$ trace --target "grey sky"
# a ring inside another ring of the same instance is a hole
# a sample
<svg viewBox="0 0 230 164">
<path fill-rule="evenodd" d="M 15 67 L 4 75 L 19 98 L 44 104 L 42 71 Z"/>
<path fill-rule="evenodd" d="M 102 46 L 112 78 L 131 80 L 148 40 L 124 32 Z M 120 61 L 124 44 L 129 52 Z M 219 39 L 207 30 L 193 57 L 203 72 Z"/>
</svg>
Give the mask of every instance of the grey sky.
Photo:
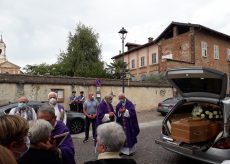
<svg viewBox="0 0 230 164">
<path fill-rule="evenodd" d="M 102 60 L 108 63 L 111 62 L 110 58 L 118 54 L 122 47 L 120 38 L 117 32 L 124 26 L 128 32 L 125 42 L 129 42 L 141 44 L 146 43 L 149 36 L 155 38 L 173 21 L 187 23 L 189 22 L 202 25 L 224 33 L 230 36 L 230 12 L 229 7 L 230 1 L 226 0 L 138 0 L 49 0 L 0 0 L 0 34 L 2 34 L 7 47 L 6 54 L 8 60 L 22 67 L 28 64 L 40 64 L 45 62 L 49 64 L 55 63 L 60 50 L 65 51 L 66 49 L 69 32 L 73 32 L 79 22 L 85 25 L 93 28 L 96 33 L 99 33 L 99 41 L 102 45 Z"/>
</svg>

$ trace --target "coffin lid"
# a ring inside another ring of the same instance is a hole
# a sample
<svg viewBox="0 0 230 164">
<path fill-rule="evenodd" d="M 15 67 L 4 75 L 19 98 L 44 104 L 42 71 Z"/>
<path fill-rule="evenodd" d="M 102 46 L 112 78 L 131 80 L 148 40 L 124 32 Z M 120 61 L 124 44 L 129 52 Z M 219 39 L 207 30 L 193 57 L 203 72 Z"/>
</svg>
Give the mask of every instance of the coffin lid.
<svg viewBox="0 0 230 164">
<path fill-rule="evenodd" d="M 169 81 L 177 90 L 181 95 L 183 97 L 201 97 L 214 98 L 223 99 L 224 98 L 226 94 L 227 84 L 227 74 L 220 71 L 208 68 L 200 67 L 189 67 L 187 68 L 177 68 L 169 70 L 166 73 L 166 77 Z"/>
</svg>

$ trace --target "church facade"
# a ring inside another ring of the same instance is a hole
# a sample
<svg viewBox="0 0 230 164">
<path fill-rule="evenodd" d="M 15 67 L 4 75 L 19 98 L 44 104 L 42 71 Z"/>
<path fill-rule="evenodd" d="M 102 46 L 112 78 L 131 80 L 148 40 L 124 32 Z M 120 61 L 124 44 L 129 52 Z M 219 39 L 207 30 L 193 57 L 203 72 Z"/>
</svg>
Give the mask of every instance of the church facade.
<svg viewBox="0 0 230 164">
<path fill-rule="evenodd" d="M 6 59 L 6 45 L 3 41 L 2 37 L 1 35 L 0 42 L 0 73 L 16 74 L 21 74 L 20 67 L 17 65 L 10 62 Z"/>
</svg>

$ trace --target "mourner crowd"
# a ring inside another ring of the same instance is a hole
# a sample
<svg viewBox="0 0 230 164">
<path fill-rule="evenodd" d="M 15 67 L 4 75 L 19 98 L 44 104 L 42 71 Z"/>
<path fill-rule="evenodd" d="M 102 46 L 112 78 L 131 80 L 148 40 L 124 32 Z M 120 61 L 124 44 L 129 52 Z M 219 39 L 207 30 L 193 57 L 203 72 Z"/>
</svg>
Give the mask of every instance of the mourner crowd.
<svg viewBox="0 0 230 164">
<path fill-rule="evenodd" d="M 26 104 L 30 101 L 26 96 L 21 97 L 17 100 L 18 106 L 10 110 L 9 114 L 0 114 L 0 164 L 13 164 L 17 163 L 22 164 L 75 164 L 75 148 L 68 128 L 66 125 L 67 116 L 63 106 L 57 102 L 58 98 L 56 92 L 51 92 L 47 95 L 49 101 L 40 107 L 37 112 L 31 107 Z M 137 137 L 140 131 L 134 104 L 128 99 L 126 97 L 124 93 L 120 93 L 118 96 L 119 101 L 115 108 L 112 105 L 114 95 L 110 94 L 106 95 L 99 103 L 94 97 L 93 91 L 88 93 L 88 98 L 84 98 L 84 92 L 80 91 L 80 96 L 76 96 L 76 92 L 73 90 L 69 104 L 71 110 L 78 112 L 83 112 L 86 117 L 85 122 L 85 137 L 82 143 L 87 143 L 89 139 L 89 134 L 90 124 L 92 127 L 92 134 L 94 142 L 94 147 L 91 148 L 97 151 L 98 156 L 97 160 L 91 161 L 85 161 L 85 164 L 113 164 L 117 163 L 122 164 L 136 164 L 135 160 L 126 158 L 125 155 L 132 156 L 136 150 Z"/>
</svg>

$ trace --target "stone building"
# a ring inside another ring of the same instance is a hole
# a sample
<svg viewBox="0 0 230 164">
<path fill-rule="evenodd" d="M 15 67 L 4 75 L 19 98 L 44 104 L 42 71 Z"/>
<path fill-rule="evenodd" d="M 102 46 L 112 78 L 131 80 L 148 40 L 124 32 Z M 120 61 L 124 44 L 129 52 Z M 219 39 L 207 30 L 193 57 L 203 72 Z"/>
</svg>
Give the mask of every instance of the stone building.
<svg viewBox="0 0 230 164">
<path fill-rule="evenodd" d="M 20 72 L 21 74 L 20 67 L 15 64 L 14 64 L 10 62 L 6 59 L 6 45 L 3 40 L 1 35 L 0 42 L 0 73 L 16 74 L 20 74 Z"/>
<path fill-rule="evenodd" d="M 230 67 L 230 36 L 201 25 L 197 24 L 185 23 L 173 22 L 154 40 L 149 37 L 148 43 L 141 45 L 129 43 L 126 44 L 128 50 L 122 54 L 113 57 L 112 59 L 118 60 L 122 60 L 124 56 L 124 61 L 128 64 L 128 68 L 130 71 L 131 75 L 135 77 L 135 80 L 144 80 L 145 77 L 151 74 L 155 74 L 163 72 L 171 68 L 180 67 L 185 67 L 200 66 L 212 68 L 225 72 L 229 75 Z"/>
</svg>

